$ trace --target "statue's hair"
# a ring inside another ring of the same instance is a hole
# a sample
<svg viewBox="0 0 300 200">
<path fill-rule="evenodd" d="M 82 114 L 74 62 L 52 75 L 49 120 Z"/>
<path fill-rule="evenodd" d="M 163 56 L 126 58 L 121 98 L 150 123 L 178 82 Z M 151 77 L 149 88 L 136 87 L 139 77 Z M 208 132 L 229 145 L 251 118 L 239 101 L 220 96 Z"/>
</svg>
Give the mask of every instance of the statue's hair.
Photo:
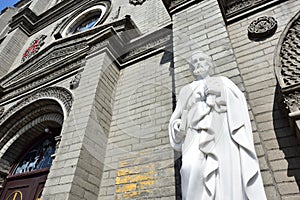
<svg viewBox="0 0 300 200">
<path fill-rule="evenodd" d="M 196 51 L 194 51 L 191 56 L 191 57 L 197 54 L 203 54 L 206 59 L 211 62 L 212 62 L 212 60 L 211 56 L 210 56 L 204 52 L 200 50 Z"/>
</svg>

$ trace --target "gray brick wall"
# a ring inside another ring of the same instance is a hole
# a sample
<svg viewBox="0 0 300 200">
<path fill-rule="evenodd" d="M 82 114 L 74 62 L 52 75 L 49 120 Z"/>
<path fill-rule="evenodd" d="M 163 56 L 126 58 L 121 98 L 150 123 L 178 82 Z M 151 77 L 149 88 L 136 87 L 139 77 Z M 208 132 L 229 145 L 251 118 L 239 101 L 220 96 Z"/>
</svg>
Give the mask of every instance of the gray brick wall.
<svg viewBox="0 0 300 200">
<path fill-rule="evenodd" d="M 114 0 L 113 3 L 112 7 L 112 11 L 109 17 L 111 20 L 111 18 L 117 11 L 119 7 L 120 6 L 121 6 L 119 18 L 124 18 L 125 15 L 130 15 L 132 19 L 136 24 L 142 33 L 147 33 L 155 30 L 171 22 L 171 21 L 170 17 L 165 8 L 162 1 L 160 0 L 147 0 L 141 5 L 137 5 L 135 6 L 129 3 L 129 1 L 119 0 Z"/>
<path fill-rule="evenodd" d="M 111 127 L 109 136 L 101 187 L 98 199 L 104 200 L 117 199 L 158 199 L 162 198 L 171 199 L 175 199 L 175 186 L 173 152 L 169 144 L 168 132 L 167 129 L 168 121 L 172 111 L 172 89 L 170 71 L 170 63 L 171 57 L 167 57 L 168 53 L 162 53 L 147 59 L 121 70 L 117 86 Z M 165 63 L 161 63 L 163 57 L 169 61 Z"/>
<path fill-rule="evenodd" d="M 280 194 L 281 199 L 300 199 L 299 186 L 299 165 L 295 164 L 300 162 L 299 157 L 299 145 L 293 132 L 290 130 L 288 120 L 278 109 L 276 89 L 277 82 L 275 78 L 274 69 L 274 54 L 280 35 L 291 18 L 299 11 L 300 5 L 299 1 L 291 0 L 237 22 L 228 26 L 228 31 L 241 75 L 244 81 L 245 88 L 247 92 L 250 104 L 253 110 L 254 118 L 257 124 L 257 130 L 262 141 L 268 163 L 265 163 L 271 168 L 271 173 L 275 179 L 275 185 Z M 278 28 L 275 35 L 263 41 L 255 42 L 248 39 L 247 32 L 247 28 L 251 22 L 261 16 L 272 16 L 278 21 Z M 272 192 L 266 189 L 270 199 L 274 199 Z M 265 177 L 264 182 L 271 185 L 272 183 L 267 183 Z"/>
</svg>

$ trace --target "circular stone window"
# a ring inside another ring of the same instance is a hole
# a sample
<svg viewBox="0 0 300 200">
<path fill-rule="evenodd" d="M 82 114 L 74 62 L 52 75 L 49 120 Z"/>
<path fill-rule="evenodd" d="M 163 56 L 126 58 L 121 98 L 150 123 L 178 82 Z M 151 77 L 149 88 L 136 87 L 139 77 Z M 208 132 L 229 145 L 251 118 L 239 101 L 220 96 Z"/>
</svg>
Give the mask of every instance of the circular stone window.
<svg viewBox="0 0 300 200">
<path fill-rule="evenodd" d="M 88 30 L 88 29 L 92 28 L 98 24 L 102 21 L 103 21 L 104 15 L 105 15 L 107 11 L 107 7 L 104 5 L 97 5 L 86 10 L 80 14 L 76 17 L 67 25 L 62 34 L 64 36 L 77 33 Z"/>
</svg>

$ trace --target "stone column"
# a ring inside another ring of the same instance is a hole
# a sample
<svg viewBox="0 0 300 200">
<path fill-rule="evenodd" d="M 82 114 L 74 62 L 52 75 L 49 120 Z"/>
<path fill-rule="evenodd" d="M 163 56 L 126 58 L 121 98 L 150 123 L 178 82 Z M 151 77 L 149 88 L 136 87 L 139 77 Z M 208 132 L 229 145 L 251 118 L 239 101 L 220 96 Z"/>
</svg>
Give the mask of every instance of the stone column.
<svg viewBox="0 0 300 200">
<path fill-rule="evenodd" d="M 63 126 L 61 143 L 50 171 L 44 190 L 43 199 L 60 199 L 79 200 L 86 199 L 90 200 L 97 199 L 99 191 L 102 174 L 108 134 L 109 126 L 111 118 L 111 100 L 119 72 L 112 62 L 109 56 L 103 52 L 100 52 L 87 56 L 86 63 L 78 88 L 74 89 L 74 101 L 71 113 L 65 121 Z"/>
</svg>

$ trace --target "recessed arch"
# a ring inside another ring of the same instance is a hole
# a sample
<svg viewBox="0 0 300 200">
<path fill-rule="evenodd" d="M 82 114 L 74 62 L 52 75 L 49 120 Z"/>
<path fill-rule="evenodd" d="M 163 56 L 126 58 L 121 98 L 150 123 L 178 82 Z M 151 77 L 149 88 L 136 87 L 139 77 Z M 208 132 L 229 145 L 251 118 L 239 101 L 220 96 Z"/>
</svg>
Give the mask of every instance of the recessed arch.
<svg viewBox="0 0 300 200">
<path fill-rule="evenodd" d="M 20 155 L 25 149 L 29 147 L 31 143 L 44 134 L 46 134 L 44 129 L 49 128 L 60 133 L 63 123 L 64 119 L 63 110 L 58 102 L 52 99 L 41 99 L 36 101 L 35 101 L 28 105 L 17 111 L 4 122 L 0 127 L 0 170 L 9 170 L 17 161 Z"/>
<path fill-rule="evenodd" d="M 36 91 L 25 97 L 6 111 L 0 118 L 0 185 L 18 161 L 23 152 L 27 149 L 40 138 L 47 136 L 45 130 L 50 128 L 56 135 L 61 133 L 64 119 L 68 116 L 72 106 L 73 98 L 72 93 L 67 89 L 60 87 L 48 87 Z"/>
</svg>

